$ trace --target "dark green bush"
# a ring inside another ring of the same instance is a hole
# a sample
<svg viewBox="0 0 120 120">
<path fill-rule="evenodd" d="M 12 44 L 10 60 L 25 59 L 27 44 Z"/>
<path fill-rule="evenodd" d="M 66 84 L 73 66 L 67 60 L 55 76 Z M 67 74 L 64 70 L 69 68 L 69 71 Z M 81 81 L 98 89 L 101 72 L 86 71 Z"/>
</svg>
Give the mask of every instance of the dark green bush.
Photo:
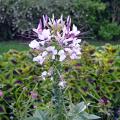
<svg viewBox="0 0 120 120">
<path fill-rule="evenodd" d="M 89 102 L 91 107 L 89 109 L 89 113 L 94 113 L 102 117 L 103 120 L 114 120 L 120 108 L 119 104 L 120 102 L 120 80 L 119 82 L 120 76 L 120 46 L 114 46 L 108 45 L 101 47 L 97 48 L 86 43 L 82 44 L 82 55 L 80 60 L 74 61 L 66 61 L 63 65 L 64 69 L 63 70 L 63 77 L 67 82 L 68 86 L 65 93 L 66 104 L 67 106 L 67 101 L 71 100 L 75 103 L 79 103 L 81 101 Z M 11 116 L 16 120 L 25 115 L 26 114 L 30 114 L 35 108 L 32 106 L 36 106 L 41 109 L 45 109 L 50 105 L 52 92 L 51 89 L 51 82 L 49 78 L 44 81 L 43 82 L 40 76 L 42 71 L 47 70 L 51 67 L 49 62 L 43 66 L 37 64 L 32 61 L 33 56 L 36 54 L 31 51 L 27 52 L 20 52 L 13 50 L 8 51 L 10 52 L 4 54 L 4 55 L 0 56 L 0 88 L 3 92 L 4 96 L 0 98 L 0 120 L 9 120 Z M 39 95 L 36 100 L 31 99 L 30 94 L 32 90 L 37 91 Z M 29 104 L 25 104 L 29 102 Z"/>
<path fill-rule="evenodd" d="M 104 23 L 102 26 L 101 24 L 99 34 L 102 38 L 103 39 L 108 40 L 112 40 L 116 37 L 118 36 L 119 38 L 120 34 L 120 26 L 118 24 L 114 22 L 115 23 Z"/>
<path fill-rule="evenodd" d="M 120 14 L 119 7 L 119 1 L 113 0 L 113 2 L 104 0 L 0 0 L 0 38 L 3 39 L 21 38 L 21 36 L 25 39 L 29 39 L 32 37 L 31 34 L 31 28 L 35 27 L 39 21 L 39 19 L 44 13 L 50 16 L 54 13 L 58 18 L 62 13 L 65 16 L 69 15 L 72 17 L 73 21 L 79 28 L 82 31 L 91 33 L 89 37 L 94 37 L 94 36 L 100 39 L 104 38 L 105 39 L 119 39 L 119 33 L 118 35 L 120 21 L 119 12 Z M 111 30 L 112 28 L 117 30 L 112 30 L 113 33 L 111 35 Z M 106 21 L 108 21 L 108 23 L 106 26 Z M 118 23 L 118 26 L 114 25 Z M 110 29 L 107 28 L 109 27 Z"/>
</svg>

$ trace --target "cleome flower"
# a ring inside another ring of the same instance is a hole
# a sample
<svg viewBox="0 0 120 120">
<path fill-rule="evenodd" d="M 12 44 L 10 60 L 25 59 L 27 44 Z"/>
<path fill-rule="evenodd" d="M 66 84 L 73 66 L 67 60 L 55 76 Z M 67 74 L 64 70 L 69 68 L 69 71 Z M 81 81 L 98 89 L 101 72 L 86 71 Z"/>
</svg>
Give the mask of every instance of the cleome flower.
<svg viewBox="0 0 120 120">
<path fill-rule="evenodd" d="M 39 42 L 38 42 L 35 40 L 34 40 L 29 44 L 29 48 L 30 47 L 33 49 L 38 49 L 38 51 L 40 47 Z"/>
<path fill-rule="evenodd" d="M 67 81 L 62 81 L 64 80 L 60 81 L 58 85 L 60 86 L 58 87 L 65 88 L 67 83 L 65 82 Z"/>
<path fill-rule="evenodd" d="M 37 34 L 38 38 L 38 41 L 36 40 L 31 41 L 29 45 L 30 48 L 40 50 L 40 54 L 36 57 L 33 58 L 33 61 L 35 61 L 42 65 L 46 59 L 48 59 L 48 57 L 52 57 L 50 58 L 49 59 L 54 60 L 56 59 L 62 62 L 63 61 L 67 58 L 72 59 L 80 59 L 81 51 L 80 42 L 81 44 L 81 39 L 78 38 L 80 32 L 74 24 L 73 24 L 71 28 L 71 20 L 70 16 L 68 16 L 66 21 L 63 20 L 63 16 L 60 17 L 60 19 L 55 19 L 54 15 L 52 18 L 48 18 L 48 16 L 43 16 L 43 17 L 40 21 L 37 28 L 35 29 L 34 27 L 33 31 Z"/>
<path fill-rule="evenodd" d="M 0 97 L 4 96 L 3 95 L 3 93 L 0 89 Z"/>
</svg>

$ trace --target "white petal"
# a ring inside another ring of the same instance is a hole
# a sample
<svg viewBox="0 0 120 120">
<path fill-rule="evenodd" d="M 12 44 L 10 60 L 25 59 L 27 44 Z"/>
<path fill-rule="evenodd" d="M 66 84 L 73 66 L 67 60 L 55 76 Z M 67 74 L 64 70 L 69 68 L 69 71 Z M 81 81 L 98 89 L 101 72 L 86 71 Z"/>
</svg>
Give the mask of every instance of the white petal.
<svg viewBox="0 0 120 120">
<path fill-rule="evenodd" d="M 65 51 L 69 53 L 70 55 L 72 52 L 73 51 L 69 48 L 65 48 Z"/>
<path fill-rule="evenodd" d="M 48 53 L 49 52 L 45 51 L 42 53 L 42 57 L 44 57 L 48 55 Z"/>
<path fill-rule="evenodd" d="M 45 72 L 42 72 L 42 76 L 46 76 L 47 75 L 47 71 L 43 71 Z"/>
<path fill-rule="evenodd" d="M 53 55 L 56 55 L 57 54 L 57 50 L 55 49 L 52 51 Z"/>
<path fill-rule="evenodd" d="M 66 57 L 63 53 L 60 57 L 59 61 L 61 61 L 65 60 Z"/>
<path fill-rule="evenodd" d="M 40 48 L 39 44 L 40 43 L 35 40 L 34 40 L 30 42 L 29 47 L 31 47 L 33 49 L 39 49 Z"/>
<path fill-rule="evenodd" d="M 73 59 L 77 59 L 79 57 L 74 53 L 72 54 L 71 54 L 70 58 Z"/>
<path fill-rule="evenodd" d="M 50 46 L 45 49 L 49 52 L 50 52 L 54 50 L 56 48 L 54 46 Z"/>
<path fill-rule="evenodd" d="M 77 31 L 77 27 L 73 24 L 73 26 L 72 31 L 75 32 Z"/>
<path fill-rule="evenodd" d="M 44 40 L 45 38 L 42 34 L 38 34 L 38 38 L 41 40 Z"/>
<path fill-rule="evenodd" d="M 66 82 L 64 81 L 60 81 L 58 85 L 63 88 L 66 86 Z"/>
<path fill-rule="evenodd" d="M 39 42 L 42 46 L 44 46 L 45 42 L 46 41 L 43 41 Z"/>
<path fill-rule="evenodd" d="M 33 58 L 33 61 L 40 63 L 42 65 L 45 59 L 45 57 L 44 59 L 41 55 L 37 55 L 39 56 Z"/>
<path fill-rule="evenodd" d="M 48 29 L 44 29 L 42 33 L 42 35 L 46 38 L 48 38 L 50 35 L 50 30 Z"/>
<path fill-rule="evenodd" d="M 55 59 L 55 55 L 52 55 L 52 59 L 54 60 Z"/>
<path fill-rule="evenodd" d="M 78 31 L 76 26 L 73 24 L 73 27 L 71 32 L 69 33 L 74 34 L 75 34 L 75 36 L 79 34 L 81 32 L 79 31 Z"/>
<path fill-rule="evenodd" d="M 58 53 L 58 55 L 61 55 L 65 53 L 64 50 L 60 50 Z"/>
</svg>

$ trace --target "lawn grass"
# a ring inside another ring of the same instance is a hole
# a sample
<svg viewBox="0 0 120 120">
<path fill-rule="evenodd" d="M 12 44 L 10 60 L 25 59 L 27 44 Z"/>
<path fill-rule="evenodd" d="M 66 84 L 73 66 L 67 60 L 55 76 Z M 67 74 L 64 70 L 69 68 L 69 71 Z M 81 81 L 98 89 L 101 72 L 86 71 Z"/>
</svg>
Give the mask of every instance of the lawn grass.
<svg viewBox="0 0 120 120">
<path fill-rule="evenodd" d="M 114 45 L 120 45 L 120 40 L 116 41 L 110 41 L 98 40 L 86 40 L 87 42 L 93 45 L 98 46 L 102 46 L 108 43 Z"/>
<path fill-rule="evenodd" d="M 0 43 L 0 54 L 1 54 L 10 50 L 11 49 L 15 49 L 19 51 L 25 51 L 29 49 L 28 44 L 17 41 L 9 41 L 5 42 L 7 41 L 3 41 L 1 42 Z"/>
</svg>

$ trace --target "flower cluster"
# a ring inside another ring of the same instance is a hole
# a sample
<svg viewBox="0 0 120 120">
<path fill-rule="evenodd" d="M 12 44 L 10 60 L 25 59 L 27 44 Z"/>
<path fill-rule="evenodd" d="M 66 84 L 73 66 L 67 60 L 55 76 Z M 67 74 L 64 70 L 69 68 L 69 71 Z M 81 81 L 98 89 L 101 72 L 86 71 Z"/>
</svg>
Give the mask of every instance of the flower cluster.
<svg viewBox="0 0 120 120">
<path fill-rule="evenodd" d="M 81 54 L 81 49 L 80 45 L 81 39 L 78 39 L 78 35 L 80 34 L 80 31 L 78 31 L 76 26 L 73 24 L 71 28 L 71 18 L 68 16 L 66 21 L 63 20 L 63 16 L 62 15 L 60 19 L 55 19 L 54 16 L 52 18 L 48 18 L 48 16 L 43 16 L 42 21 L 40 18 L 40 21 L 36 30 L 34 27 L 33 31 L 37 34 L 38 38 L 38 40 L 33 40 L 29 45 L 32 49 L 36 49 L 41 51 L 39 55 L 38 56 L 33 58 L 33 61 L 35 61 L 42 65 L 47 58 L 50 57 L 51 57 L 52 60 L 54 60 L 56 59 L 60 61 L 64 61 L 68 56 L 71 59 L 79 59 Z"/>
</svg>

